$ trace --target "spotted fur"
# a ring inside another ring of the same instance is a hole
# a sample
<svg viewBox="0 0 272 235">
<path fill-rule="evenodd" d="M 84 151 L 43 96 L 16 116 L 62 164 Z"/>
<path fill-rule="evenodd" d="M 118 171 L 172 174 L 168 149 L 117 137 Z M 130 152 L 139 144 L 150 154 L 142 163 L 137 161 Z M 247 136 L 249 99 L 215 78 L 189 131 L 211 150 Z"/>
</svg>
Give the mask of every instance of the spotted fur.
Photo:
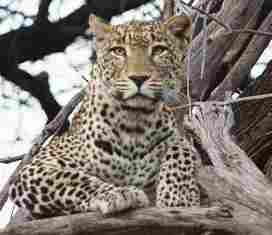
<svg viewBox="0 0 272 235">
<path fill-rule="evenodd" d="M 183 72 L 180 66 L 182 62 L 184 49 L 187 44 L 187 38 L 190 27 L 190 20 L 186 17 L 179 16 L 162 23 L 158 22 L 145 23 L 135 22 L 126 25 L 110 26 L 91 16 L 90 25 L 96 35 L 97 55 L 97 62 L 93 69 L 94 78 L 90 83 L 85 96 L 69 130 L 60 136 L 56 136 L 35 155 L 31 163 L 23 167 L 10 189 L 10 198 L 19 206 L 28 209 L 31 213 L 41 215 L 56 215 L 87 211 L 98 210 L 105 214 L 117 212 L 130 208 L 145 207 L 154 203 L 160 207 L 179 206 L 186 207 L 199 205 L 199 190 L 194 176 L 196 160 L 186 139 L 180 136 L 173 112 L 162 112 L 162 95 L 165 80 L 175 81 L 182 77 Z"/>
</svg>

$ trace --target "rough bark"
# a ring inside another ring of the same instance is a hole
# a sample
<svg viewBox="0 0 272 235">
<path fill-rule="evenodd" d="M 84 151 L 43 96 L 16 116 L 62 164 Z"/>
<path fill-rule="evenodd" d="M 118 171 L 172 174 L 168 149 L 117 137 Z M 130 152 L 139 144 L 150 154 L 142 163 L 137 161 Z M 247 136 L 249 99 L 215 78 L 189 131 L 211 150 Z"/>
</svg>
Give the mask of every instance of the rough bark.
<svg viewBox="0 0 272 235">
<path fill-rule="evenodd" d="M 215 174 L 222 179 L 226 181 L 225 187 L 217 187 L 213 186 L 207 187 L 206 182 L 203 178 L 199 177 L 202 186 L 209 189 L 208 192 L 211 198 L 217 198 L 232 200 L 238 203 L 242 201 L 244 206 L 249 205 L 249 207 L 265 214 L 271 214 L 272 192 L 271 184 L 255 164 L 237 144 L 233 141 L 229 131 L 234 123 L 233 115 L 229 107 L 215 105 L 208 103 L 199 106 L 197 110 L 195 110 L 190 128 L 195 134 L 201 146 L 206 152 L 207 155 L 213 166 L 214 172 L 210 172 L 212 177 Z M 253 206 L 252 201 L 257 205 Z M 227 187 L 229 183 L 232 187 Z M 233 190 L 227 190 L 232 188 Z"/>
<path fill-rule="evenodd" d="M 214 14 L 219 12 L 222 6 L 222 3 L 225 1 L 223 0 L 216 0 L 212 1 L 212 6 L 211 4 L 210 9 L 209 13 L 211 14 Z M 200 33 L 203 28 L 203 18 L 198 18 L 196 22 L 195 23 L 195 27 L 193 37 L 194 38 Z M 207 9 L 207 6 L 210 1 L 206 0 L 198 0 L 196 4 L 194 5 L 198 8 L 203 9 Z M 195 12 L 192 14 L 192 18 L 194 19 L 196 18 L 197 12 Z M 208 23 L 212 22 L 211 21 L 209 18 Z"/>
<path fill-rule="evenodd" d="M 202 32 L 194 39 L 193 44 L 191 73 L 190 77 L 192 78 L 192 97 L 196 100 L 207 100 L 214 89 L 223 81 L 229 70 L 239 57 L 231 63 L 226 64 L 224 59 L 228 52 L 234 47 L 237 39 L 242 36 L 238 34 L 223 34 L 224 29 L 215 22 L 211 22 L 208 27 L 209 41 L 207 51 L 205 72 L 203 80 L 200 80 L 202 57 L 203 52 L 202 47 L 203 34 Z M 252 1 L 238 0 L 240 1 L 224 1 L 220 11 L 215 15 L 223 22 L 233 29 L 242 29 L 248 26 L 248 23 L 251 22 L 250 26 L 257 25 L 257 19 L 261 14 L 263 1 L 256 0 Z M 249 41 L 248 38 L 244 38 L 244 44 L 242 48 L 246 48 Z M 252 28 L 256 30 L 256 27 Z M 237 55 L 241 53 L 239 49 L 239 53 Z"/>
<path fill-rule="evenodd" d="M 266 162 L 272 157 L 272 117 L 271 113 L 272 105 L 272 99 L 265 99 L 263 100 L 257 100 L 244 103 L 235 106 L 236 117 L 239 118 L 236 122 L 240 123 L 237 127 L 233 129 L 233 133 L 242 149 L 246 151 L 249 157 L 258 165 L 260 169 L 265 169 L 268 175 L 272 174 L 271 167 L 267 168 L 269 164 L 265 167 Z M 269 62 L 266 69 L 262 75 L 258 77 L 256 82 L 251 84 L 242 95 L 243 97 L 255 95 L 272 93 L 272 81 L 271 77 L 272 73 L 272 62 Z"/>
<path fill-rule="evenodd" d="M 164 209 L 154 208 L 140 209 L 136 211 L 131 211 L 112 217 L 104 217 L 98 213 L 79 214 L 63 217 L 58 217 L 19 224 L 12 225 L 1 231 L 0 229 L 0 235 L 34 235 L 38 234 L 49 235 L 82 235 L 86 234 L 99 235 L 125 234 L 129 235 L 144 234 L 167 234 L 171 235 L 180 234 L 185 231 L 187 235 L 195 235 L 200 234 L 207 229 L 215 231 L 219 234 L 225 230 L 229 232 L 225 234 L 232 234 L 237 229 L 233 226 L 234 222 L 231 215 L 225 207 L 212 207 L 210 208 L 187 208 L 189 209 L 173 208 Z"/>
<path fill-rule="evenodd" d="M 239 224 L 244 224 L 248 229 L 248 234 L 271 234 L 272 212 L 271 208 L 272 204 L 272 185 L 268 180 L 241 148 L 233 141 L 230 134 L 230 130 L 234 122 L 232 113 L 229 108 L 208 103 L 200 106 L 194 114 L 193 119 L 189 127 L 200 141 L 198 143 L 205 152 L 213 166 L 202 168 L 199 172 L 199 183 L 206 191 L 211 201 L 218 201 L 232 208 L 232 213 L 235 221 Z"/>
<path fill-rule="evenodd" d="M 268 45 L 270 41 L 270 37 L 261 36 L 256 34 L 250 41 L 246 48 L 243 52 L 239 57 L 236 62 L 231 68 L 229 72 L 222 82 L 216 88 L 212 93 L 210 99 L 212 100 L 216 99 L 217 100 L 224 100 L 225 96 L 224 92 L 228 91 L 233 92 L 240 88 L 244 80 L 244 77 L 247 77 L 250 72 L 252 67 L 254 66 L 264 50 Z M 258 29 L 258 30 L 263 31 L 270 32 L 272 29 L 271 20 L 272 22 L 272 11 L 266 18 Z M 239 55 L 240 50 L 237 47 L 237 43 L 235 43 L 235 48 L 231 48 L 228 53 L 232 55 L 227 59 L 222 59 L 226 63 L 231 63 L 231 62 L 235 56 Z"/>
<path fill-rule="evenodd" d="M 193 49 L 191 70 L 192 86 L 192 95 L 194 100 L 223 100 L 228 93 L 239 92 L 247 87 L 250 80 L 250 70 L 266 47 L 271 39 L 271 37 L 242 33 L 234 35 L 225 35 L 226 31 L 219 26 L 214 22 L 209 23 L 209 37 L 204 78 L 203 80 L 200 79 L 202 56 L 202 47 L 203 33 L 198 34 L 193 43 Z M 238 144 L 243 148 L 259 167 L 268 174 L 272 174 L 270 169 L 272 164 L 267 162 L 271 155 L 271 138 L 272 124 L 270 115 L 271 99 L 253 101 L 235 105 L 235 111 L 236 125 L 232 134 L 236 136 Z M 261 30 L 271 32 L 272 5 L 270 0 L 258 1 L 219 1 L 214 1 L 217 5 L 214 16 L 234 29 L 241 28 Z M 271 66 L 268 66 L 267 70 L 262 77 L 257 80 L 256 84 L 252 84 L 242 96 L 251 96 L 261 94 L 271 93 L 271 76 L 270 74 Z M 200 0 L 197 7 L 206 7 L 207 1 L 205 0 Z"/>
</svg>

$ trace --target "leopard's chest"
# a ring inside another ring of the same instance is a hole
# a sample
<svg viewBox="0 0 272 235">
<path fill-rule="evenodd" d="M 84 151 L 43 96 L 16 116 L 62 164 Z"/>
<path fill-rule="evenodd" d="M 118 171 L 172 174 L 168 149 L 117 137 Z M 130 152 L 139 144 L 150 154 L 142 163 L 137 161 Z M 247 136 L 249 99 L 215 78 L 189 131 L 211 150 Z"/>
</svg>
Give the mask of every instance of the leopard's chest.
<svg viewBox="0 0 272 235">
<path fill-rule="evenodd" d="M 138 143 L 132 142 L 130 144 L 127 138 L 126 141 L 117 141 L 114 145 L 112 140 L 104 139 L 95 139 L 92 144 L 93 148 L 89 150 L 90 167 L 92 174 L 96 175 L 107 182 L 111 182 L 117 185 L 134 185 L 138 187 L 144 187 L 155 182 L 159 171 L 162 156 L 165 151 L 165 147 L 162 143 L 159 149 L 155 146 L 149 146 L 139 142 Z"/>
<path fill-rule="evenodd" d="M 171 119 L 167 115 L 163 115 L 158 111 L 146 113 L 141 111 L 137 112 L 129 110 L 124 110 L 120 104 L 106 95 L 99 89 L 93 88 L 90 101 L 86 107 L 86 121 L 81 127 L 82 131 L 81 138 L 88 157 L 87 167 L 90 173 L 97 176 L 107 182 L 110 182 L 116 185 L 135 185 L 139 187 L 143 187 L 155 181 L 159 171 L 161 159 L 167 148 L 163 140 L 173 132 L 170 125 Z"/>
<path fill-rule="evenodd" d="M 147 126 L 141 122 L 140 124 L 129 122 L 123 122 L 118 119 L 115 123 L 112 119 L 110 125 L 102 120 L 98 121 L 96 120 L 95 126 L 96 128 L 90 140 L 85 143 L 89 157 L 88 156 L 89 162 L 88 162 L 91 173 L 108 182 L 114 183 L 116 185 L 134 185 L 138 187 L 144 187 L 155 182 L 159 171 L 162 156 L 166 151 L 167 147 L 161 137 L 166 134 L 161 132 L 155 128 L 156 123 L 149 124 L 146 120 Z"/>
</svg>

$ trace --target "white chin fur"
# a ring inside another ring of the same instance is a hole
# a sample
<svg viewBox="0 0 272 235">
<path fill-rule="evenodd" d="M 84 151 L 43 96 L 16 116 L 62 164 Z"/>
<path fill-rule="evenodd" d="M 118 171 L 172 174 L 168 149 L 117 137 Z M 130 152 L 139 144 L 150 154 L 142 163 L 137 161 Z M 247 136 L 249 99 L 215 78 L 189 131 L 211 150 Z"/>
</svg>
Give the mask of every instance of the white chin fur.
<svg viewBox="0 0 272 235">
<path fill-rule="evenodd" d="M 131 98 L 130 98 L 125 101 L 125 104 L 131 107 L 138 108 L 151 108 L 151 110 L 153 105 L 154 107 L 155 101 L 155 100 L 147 98 L 148 97 L 140 96 L 136 96 Z"/>
</svg>

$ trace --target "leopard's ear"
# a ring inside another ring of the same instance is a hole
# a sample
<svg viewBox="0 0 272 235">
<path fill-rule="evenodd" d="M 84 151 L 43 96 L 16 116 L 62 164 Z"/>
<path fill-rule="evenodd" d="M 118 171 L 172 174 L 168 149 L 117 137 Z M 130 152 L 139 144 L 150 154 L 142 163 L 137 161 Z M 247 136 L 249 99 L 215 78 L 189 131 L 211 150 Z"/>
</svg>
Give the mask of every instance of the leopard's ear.
<svg viewBox="0 0 272 235">
<path fill-rule="evenodd" d="M 89 20 L 89 27 L 90 27 L 89 31 L 94 34 L 95 34 L 97 43 L 104 41 L 107 37 L 107 35 L 111 30 L 111 26 L 102 19 L 94 15 L 90 15 Z"/>
<path fill-rule="evenodd" d="M 173 16 L 168 19 L 163 23 L 168 30 L 178 38 L 181 39 L 191 42 L 192 26 L 192 22 L 190 17 L 186 15 L 181 15 L 177 16 Z"/>
</svg>

